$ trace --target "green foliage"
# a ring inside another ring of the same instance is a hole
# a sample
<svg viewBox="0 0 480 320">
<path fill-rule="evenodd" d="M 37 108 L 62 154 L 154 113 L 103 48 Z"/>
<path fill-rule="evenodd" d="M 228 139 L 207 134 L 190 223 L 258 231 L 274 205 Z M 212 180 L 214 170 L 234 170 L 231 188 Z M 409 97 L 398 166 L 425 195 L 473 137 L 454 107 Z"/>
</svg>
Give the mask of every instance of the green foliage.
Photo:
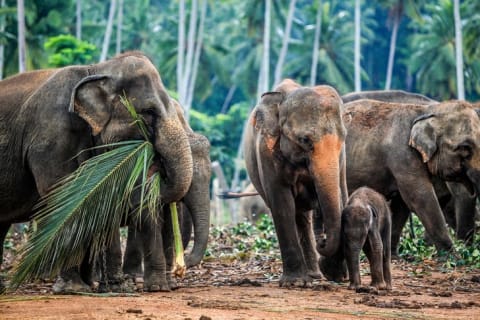
<svg viewBox="0 0 480 320">
<path fill-rule="evenodd" d="M 87 64 L 92 62 L 97 59 L 98 51 L 94 45 L 78 39 L 71 35 L 61 35 L 52 37 L 47 40 L 44 45 L 45 48 L 50 54 L 48 61 L 49 66 L 54 67 L 60 67 L 77 64 Z"/>
<path fill-rule="evenodd" d="M 415 263 L 421 263 L 425 260 L 430 260 L 436 258 L 438 258 L 443 261 L 443 267 L 446 269 L 451 269 L 460 266 L 466 266 L 477 269 L 480 268 L 480 234 L 476 232 L 472 245 L 468 246 L 463 242 L 459 240 L 454 240 L 454 247 L 452 252 L 437 252 L 433 245 L 426 243 L 425 236 L 425 230 L 419 219 L 415 216 L 413 216 L 413 238 L 410 231 L 410 226 L 404 229 L 399 247 L 399 254 L 406 259 Z M 452 230 L 451 236 L 454 237 Z"/>
<path fill-rule="evenodd" d="M 212 116 L 193 110 L 190 111 L 190 124 L 193 130 L 204 135 L 209 139 L 211 146 L 210 154 L 212 161 L 219 161 L 224 171 L 226 178 L 229 179 L 232 177 L 234 169 L 234 160 L 237 155 L 237 149 L 241 139 L 242 130 L 249 111 L 249 105 L 246 103 L 240 103 L 232 106 L 229 110 L 227 114 L 217 114 Z"/>
<path fill-rule="evenodd" d="M 245 258 L 244 253 L 248 253 L 248 256 L 254 255 L 271 254 L 279 254 L 278 242 L 274 227 L 272 218 L 268 215 L 262 215 L 255 225 L 250 222 L 242 222 L 230 227 L 214 227 L 210 232 L 212 240 L 208 242 L 212 245 L 207 248 L 206 257 L 223 257 L 227 255 L 233 258 L 238 257 Z M 231 248 L 231 252 L 227 253 L 213 250 L 218 247 L 223 248 L 227 247 Z M 219 241 L 224 245 L 218 246 Z"/>
</svg>

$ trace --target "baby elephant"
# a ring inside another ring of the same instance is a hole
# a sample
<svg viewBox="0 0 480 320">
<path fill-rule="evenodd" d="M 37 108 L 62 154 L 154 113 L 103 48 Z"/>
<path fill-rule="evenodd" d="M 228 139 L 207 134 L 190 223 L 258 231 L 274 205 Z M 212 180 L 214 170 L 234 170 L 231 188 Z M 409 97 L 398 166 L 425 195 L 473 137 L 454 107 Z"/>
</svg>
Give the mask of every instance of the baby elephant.
<svg viewBox="0 0 480 320">
<path fill-rule="evenodd" d="M 370 286 L 380 289 L 392 290 L 390 262 L 391 255 L 390 251 L 391 243 L 391 213 L 388 204 L 383 196 L 370 188 L 362 187 L 353 192 L 349 198 L 348 202 L 342 213 L 342 228 L 344 248 L 344 252 L 347 263 L 350 284 L 348 289 L 359 289 L 361 284 L 359 268 L 359 260 L 360 250 L 363 249 L 369 261 L 372 281 Z"/>
</svg>

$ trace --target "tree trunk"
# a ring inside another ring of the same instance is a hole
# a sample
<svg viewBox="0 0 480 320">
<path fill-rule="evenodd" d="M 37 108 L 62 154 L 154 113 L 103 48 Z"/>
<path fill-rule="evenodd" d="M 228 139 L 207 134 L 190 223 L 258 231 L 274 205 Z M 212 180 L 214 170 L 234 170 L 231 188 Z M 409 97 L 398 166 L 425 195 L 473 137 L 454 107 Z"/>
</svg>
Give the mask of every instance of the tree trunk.
<svg viewBox="0 0 480 320">
<path fill-rule="evenodd" d="M 270 48 L 270 40 L 271 18 L 271 0 L 265 0 L 266 8 L 265 6 L 264 20 L 265 20 L 264 24 L 263 47 L 262 59 L 257 90 L 257 101 L 259 101 L 262 94 L 269 90 L 269 68 L 270 58 L 269 54 Z"/>
<path fill-rule="evenodd" d="M 393 24 L 392 32 L 390 41 L 390 45 L 388 62 L 386 80 L 385 86 L 385 90 L 390 90 L 392 77 L 394 60 L 396 45 L 398 30 L 398 29 L 400 22 L 400 17 L 398 13 L 395 13 Z"/>
<path fill-rule="evenodd" d="M 355 0 L 355 28 L 354 33 L 355 31 L 354 38 L 354 79 L 355 91 L 361 91 L 361 77 L 360 60 L 361 52 L 360 44 L 361 38 L 360 39 L 361 24 L 361 15 L 360 0 Z"/>
<path fill-rule="evenodd" d="M 80 0 L 76 0 L 76 38 L 80 40 L 81 40 L 82 32 L 82 1 Z"/>
<path fill-rule="evenodd" d="M 186 109 L 187 100 L 187 96 L 188 84 L 190 80 L 192 69 L 194 51 L 196 34 L 197 30 L 197 18 L 198 4 L 198 0 L 192 0 L 190 15 L 189 27 L 187 43 L 186 50 L 186 56 L 185 61 L 184 72 L 182 76 L 182 84 L 181 89 L 179 92 L 179 101 L 182 106 Z"/>
<path fill-rule="evenodd" d="M 229 90 L 222 106 L 221 111 L 220 113 L 224 114 L 227 113 L 229 105 L 237 88 L 237 85 L 233 85 Z"/>
<path fill-rule="evenodd" d="M 179 0 L 179 14 L 178 37 L 178 42 L 177 65 L 177 92 L 179 97 L 179 103 L 183 106 L 181 101 L 182 97 L 181 93 L 184 79 L 183 78 L 184 71 L 183 70 L 185 58 L 185 0 Z"/>
<path fill-rule="evenodd" d="M 322 6 L 322 0 L 318 0 L 317 3 L 318 4 L 316 20 L 315 31 L 314 42 L 312 56 L 311 72 L 310 81 L 310 85 L 313 86 L 316 84 L 317 71 L 319 51 L 320 38 L 321 34 L 321 21 L 323 9 Z"/>
<path fill-rule="evenodd" d="M 122 34 L 123 16 L 123 5 L 124 1 L 123 0 L 119 0 L 119 5 L 117 19 L 117 24 L 116 43 L 116 54 L 118 55 L 121 51 Z"/>
<path fill-rule="evenodd" d="M 192 105 L 195 86 L 198 70 L 199 61 L 202 47 L 203 46 L 204 24 L 206 15 L 207 5 L 207 0 L 201 0 L 201 13 L 200 18 L 197 35 L 197 40 L 195 46 L 195 50 L 194 54 L 193 59 L 192 73 L 188 80 L 187 95 L 187 101 L 184 109 L 186 118 L 188 123 L 189 117 L 189 112 Z"/>
<path fill-rule="evenodd" d="M 455 42 L 456 64 L 457 90 L 457 99 L 461 100 L 465 100 L 464 78 L 463 73 L 463 51 L 462 34 L 462 30 L 460 12 L 460 8 L 459 0 L 454 0 L 453 5 L 454 3 L 454 10 L 455 32 Z"/>
<path fill-rule="evenodd" d="M 26 54 L 25 31 L 25 22 L 24 1 L 22 0 L 17 0 L 17 10 L 18 32 L 18 51 L 19 73 L 26 71 Z"/>
<path fill-rule="evenodd" d="M 281 50 L 277 62 L 275 71 L 274 84 L 280 83 L 282 76 L 282 72 L 285 59 L 288 50 L 288 46 L 290 39 L 291 28 L 294 15 L 295 9 L 296 0 L 290 0 L 289 8 L 288 13 L 285 29 Z"/>
<path fill-rule="evenodd" d="M 109 13 L 106 29 L 104 40 L 101 53 L 100 62 L 102 62 L 106 60 L 108 52 L 110 41 L 113 25 L 114 16 L 116 8 L 116 0 L 111 0 L 110 4 Z"/>
<path fill-rule="evenodd" d="M 5 48 L 4 44 L 0 44 L 0 80 L 3 79 L 4 59 L 4 50 Z M 3 33 L 5 30 L 5 16 L 2 15 L 0 19 L 0 33 L 4 34 Z M 1 8 L 4 8 L 6 5 L 6 0 L 1 0 L 1 5 L 0 3 Z"/>
</svg>

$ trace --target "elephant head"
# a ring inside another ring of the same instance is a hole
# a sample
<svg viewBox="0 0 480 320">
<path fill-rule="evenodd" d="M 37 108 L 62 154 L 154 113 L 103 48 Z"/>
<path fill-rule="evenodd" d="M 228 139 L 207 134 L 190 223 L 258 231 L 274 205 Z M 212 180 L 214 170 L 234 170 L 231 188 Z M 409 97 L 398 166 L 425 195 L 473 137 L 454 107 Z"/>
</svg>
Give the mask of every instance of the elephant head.
<svg viewBox="0 0 480 320">
<path fill-rule="evenodd" d="M 187 192 L 191 182 L 193 171 L 193 166 L 191 153 L 187 135 L 177 115 L 175 107 L 171 102 L 163 85 L 160 76 L 150 60 L 140 53 L 126 53 L 106 62 L 88 67 L 88 75 L 80 79 L 76 84 L 70 98 L 70 111 L 76 114 L 90 126 L 92 135 L 102 144 L 131 139 L 143 138 L 138 128 L 133 122 L 130 114 L 121 101 L 122 95 L 131 101 L 137 112 L 145 120 L 150 140 L 154 145 L 156 152 L 155 164 L 161 172 L 162 179 L 161 188 L 162 202 L 171 202 L 180 200 Z"/>
<path fill-rule="evenodd" d="M 346 132 L 342 119 L 343 103 L 336 90 L 329 86 L 303 87 L 288 79 L 278 85 L 274 91 L 264 94 L 256 112 L 255 125 L 263 134 L 266 141 L 267 148 L 271 148 L 278 143 L 280 154 L 295 168 L 306 168 L 307 174 L 316 194 L 316 200 L 322 213 L 324 238 L 317 248 L 321 255 L 332 256 L 340 244 L 341 212 L 343 206 L 341 188 L 344 168 L 342 162 Z"/>
<path fill-rule="evenodd" d="M 417 150 L 420 154 L 424 163 L 426 163 L 431 174 L 439 177 L 443 180 L 460 182 L 464 184 L 472 195 L 480 188 L 480 119 L 478 113 L 469 102 L 461 101 L 448 101 L 442 103 L 428 106 L 428 112 L 414 120 L 411 130 L 409 145 Z"/>
</svg>

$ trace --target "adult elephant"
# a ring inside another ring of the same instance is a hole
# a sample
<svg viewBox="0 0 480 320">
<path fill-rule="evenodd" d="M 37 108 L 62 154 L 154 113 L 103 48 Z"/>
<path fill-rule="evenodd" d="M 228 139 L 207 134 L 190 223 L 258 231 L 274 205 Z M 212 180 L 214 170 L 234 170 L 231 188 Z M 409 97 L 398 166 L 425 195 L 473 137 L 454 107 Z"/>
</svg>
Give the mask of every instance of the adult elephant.
<svg viewBox="0 0 480 320">
<path fill-rule="evenodd" d="M 187 135 L 181 124 L 174 107 L 171 103 L 157 71 L 149 59 L 139 52 L 129 52 L 102 63 L 85 66 L 76 66 L 26 73 L 11 77 L 0 82 L 0 153 L 3 157 L 0 167 L 0 238 L 2 245 L 11 223 L 30 220 L 32 213 L 32 208 L 39 198 L 44 195 L 55 182 L 73 171 L 93 153 L 80 152 L 102 144 L 131 139 L 142 139 L 142 135 L 132 121 L 131 116 L 119 98 L 125 95 L 133 102 L 137 112 L 145 118 L 150 138 L 157 152 L 156 165 L 162 173 L 161 193 L 163 202 L 172 202 L 181 199 L 187 192 L 191 182 L 193 171 L 192 158 Z M 156 258 L 152 256 L 152 264 L 159 263 Z"/>
<path fill-rule="evenodd" d="M 442 179 L 434 179 L 434 186 L 437 198 L 438 198 L 447 223 L 454 231 L 457 238 L 468 242 L 472 242 L 475 229 L 475 217 L 478 213 L 476 207 L 477 197 L 477 193 L 470 193 L 462 183 L 440 180 Z M 385 90 L 383 91 L 374 91 L 354 92 L 342 96 L 342 100 L 346 103 L 362 99 L 369 99 L 393 103 L 403 103 L 427 105 L 439 102 L 423 95 L 399 90 Z M 393 202 L 397 216 L 402 222 L 408 214 L 408 208 L 400 198 L 396 198 Z M 396 233 L 395 237 L 400 236 Z M 401 227 L 397 226 L 397 229 Z"/>
<path fill-rule="evenodd" d="M 392 230 L 392 250 L 396 250 L 402 229 L 410 212 L 415 212 L 425 227 L 428 235 L 439 250 L 450 250 L 452 244 L 434 187 L 433 178 L 437 178 L 443 181 L 451 181 L 463 183 L 472 195 L 480 185 L 480 119 L 471 104 L 461 101 L 450 101 L 426 105 L 390 103 L 373 100 L 358 100 L 346 104 L 344 118 L 348 133 L 346 141 L 347 161 L 347 178 L 349 191 L 362 186 L 369 186 L 391 199 L 391 205 L 394 216 Z"/>
<path fill-rule="evenodd" d="M 183 114 L 183 110 L 180 105 L 176 100 L 172 99 L 172 103 L 175 105 L 179 118 L 188 137 L 192 155 L 193 163 L 193 174 L 192 181 L 187 192 L 183 198 L 178 202 L 177 207 L 181 220 L 186 219 L 193 223 L 194 244 L 192 249 L 189 254 L 185 257 L 185 263 L 188 268 L 196 265 L 200 263 L 205 253 L 208 242 L 210 214 L 210 190 L 211 164 L 209 152 L 210 150 L 210 143 L 206 137 L 193 131 L 184 118 Z M 142 267 L 142 258 L 144 254 L 144 249 L 141 243 L 141 239 L 146 236 L 143 232 L 137 232 L 133 226 L 129 226 L 126 250 L 123 260 L 123 273 L 135 279 L 142 277 L 148 266 Z M 167 262 L 167 268 L 173 264 L 173 244 L 171 236 L 172 230 L 167 230 L 163 236 L 170 241 L 162 248 L 166 254 Z M 174 280 L 170 278 L 168 287 L 161 288 L 161 290 L 168 290 L 177 288 Z M 171 216 L 168 206 L 164 206 L 164 215 L 167 219 Z M 188 232 L 190 237 L 192 224 L 187 229 L 181 232 Z M 119 249 L 116 254 L 121 256 L 121 252 Z"/>
<path fill-rule="evenodd" d="M 311 276 L 319 276 L 318 257 L 313 236 L 312 209 L 321 210 L 324 231 L 323 240 L 318 247 L 319 253 L 327 257 L 335 253 L 340 243 L 341 211 L 347 198 L 345 175 L 345 164 L 344 143 L 346 132 L 342 119 L 343 104 L 336 90 L 328 86 L 303 87 L 289 79 L 283 81 L 271 92 L 264 93 L 261 100 L 250 115 L 245 135 L 244 151 L 247 171 L 253 184 L 271 211 L 279 242 L 283 265 L 283 273 L 280 280 L 280 286 L 291 286 L 299 282 L 304 285 L 312 282 Z"/>
</svg>

